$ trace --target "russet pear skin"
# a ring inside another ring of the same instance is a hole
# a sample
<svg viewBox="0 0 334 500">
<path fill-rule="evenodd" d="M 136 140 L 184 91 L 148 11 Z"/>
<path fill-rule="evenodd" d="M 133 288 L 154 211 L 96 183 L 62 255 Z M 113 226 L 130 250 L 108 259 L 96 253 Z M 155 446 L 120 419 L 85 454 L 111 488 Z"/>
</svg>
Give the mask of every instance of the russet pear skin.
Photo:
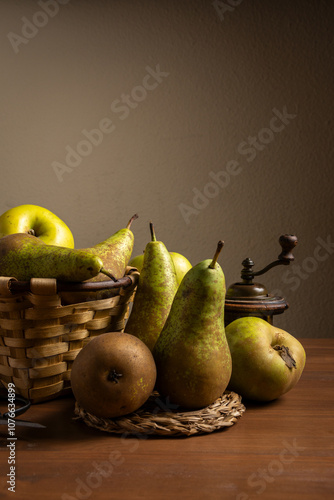
<svg viewBox="0 0 334 500">
<path fill-rule="evenodd" d="M 113 418 L 132 413 L 142 406 L 152 393 L 156 378 L 156 367 L 150 350 L 137 338 L 126 333 L 116 332 L 108 332 L 99 335 L 90 340 L 79 353 L 73 363 L 71 373 L 71 387 L 77 402 L 87 411 L 94 415 L 105 418 Z"/>
<path fill-rule="evenodd" d="M 188 271 L 181 283 L 176 294 L 167 320 L 153 350 L 153 354 L 157 368 L 157 379 L 156 388 L 162 396 L 168 397 L 171 402 L 187 409 L 199 409 L 211 404 L 224 393 L 231 376 L 231 357 L 225 334 L 224 327 L 225 279 L 222 269 L 218 263 L 211 267 L 212 258 L 201 262 Z"/>
<path fill-rule="evenodd" d="M 145 247 L 143 266 L 140 274 L 136 293 L 131 313 L 125 329 L 126 332 L 135 336 L 144 342 L 151 352 L 163 327 L 170 310 L 178 285 L 175 268 L 171 257 L 164 243 L 156 240 L 153 227 L 151 226 L 153 233 L 152 240 Z"/>
<path fill-rule="evenodd" d="M 81 250 L 77 250 L 53 245 L 48 245 L 35 236 L 24 233 L 17 233 L 4 236 L 0 240 L 0 275 L 14 277 L 20 281 L 28 281 L 32 278 L 54 278 L 63 281 L 69 281 L 73 282 L 84 281 L 96 275 L 102 270 L 103 266 L 102 260 L 97 256 Z"/>
</svg>

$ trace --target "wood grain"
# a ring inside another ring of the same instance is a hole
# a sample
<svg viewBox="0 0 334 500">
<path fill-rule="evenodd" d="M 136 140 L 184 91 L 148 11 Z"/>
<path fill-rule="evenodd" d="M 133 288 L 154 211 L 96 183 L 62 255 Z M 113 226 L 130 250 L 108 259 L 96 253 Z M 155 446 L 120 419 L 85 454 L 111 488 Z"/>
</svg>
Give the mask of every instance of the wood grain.
<svg viewBox="0 0 334 500">
<path fill-rule="evenodd" d="M 302 378 L 293 390 L 272 403 L 260 404 L 243 401 L 247 409 L 236 425 L 221 431 L 200 436 L 176 438 L 150 437 L 143 438 L 116 436 L 90 428 L 80 421 L 73 420 L 74 399 L 70 396 L 34 405 L 21 418 L 46 425 L 46 429 L 16 428 L 16 494 L 7 492 L 6 477 L 8 471 L 7 426 L 0 426 L 1 445 L 0 498 L 73 500 L 78 499 L 170 499 L 177 500 L 228 499 L 245 500 L 255 498 L 269 499 L 318 500 L 334 498 L 334 445 L 333 432 L 334 400 L 334 339 L 301 339 L 307 354 L 307 362 Z"/>
</svg>

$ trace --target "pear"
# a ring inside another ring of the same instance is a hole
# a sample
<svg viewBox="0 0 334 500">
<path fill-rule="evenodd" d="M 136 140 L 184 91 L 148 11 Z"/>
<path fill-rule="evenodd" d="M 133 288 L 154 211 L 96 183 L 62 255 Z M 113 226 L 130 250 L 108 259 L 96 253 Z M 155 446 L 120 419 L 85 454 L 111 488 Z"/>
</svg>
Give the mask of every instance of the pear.
<svg viewBox="0 0 334 500">
<path fill-rule="evenodd" d="M 153 224 L 150 222 L 151 240 L 145 247 L 143 266 L 140 274 L 136 293 L 131 314 L 125 328 L 126 333 L 131 334 L 139 338 L 152 351 L 155 343 L 163 327 L 167 317 L 178 286 L 175 268 L 171 257 L 165 245 L 161 240 L 157 242 Z"/>
<path fill-rule="evenodd" d="M 100 273 L 89 279 L 89 282 L 99 282 L 109 280 L 116 281 L 124 276 L 126 269 L 132 253 L 134 241 L 134 237 L 133 233 L 130 229 L 133 221 L 139 217 L 136 213 L 129 221 L 126 227 L 121 229 L 105 240 L 92 247 L 81 249 L 95 255 L 102 259 L 104 269 L 108 269 L 108 275 Z M 61 296 L 63 304 L 71 304 L 81 302 L 98 300 L 110 297 L 118 293 L 118 289 L 106 289 L 90 292 L 62 292 Z"/>
<path fill-rule="evenodd" d="M 132 254 L 134 241 L 134 237 L 133 233 L 130 229 L 133 221 L 139 217 L 136 213 L 129 221 L 126 227 L 121 229 L 105 240 L 92 247 L 83 249 L 98 256 L 102 259 L 104 266 L 112 275 L 115 281 L 123 277 L 127 266 Z M 90 281 L 103 281 L 109 279 L 106 275 L 100 274 L 91 279 Z"/>
<path fill-rule="evenodd" d="M 78 354 L 73 363 L 71 371 L 71 387 L 76 400 L 81 407 L 93 415 L 104 418 L 113 418 L 134 412 L 142 406 L 149 397 L 153 390 L 156 378 L 156 368 L 151 351 L 136 337 L 119 332 L 109 332 L 100 334 L 89 341 Z"/>
<path fill-rule="evenodd" d="M 226 290 L 224 273 L 217 260 L 223 244 L 220 240 L 213 259 L 204 260 L 190 269 L 184 277 L 175 296 L 169 315 L 154 348 L 153 353 L 157 368 L 157 379 L 156 388 L 162 396 L 168 397 L 171 402 L 187 409 L 198 409 L 210 405 L 223 394 L 229 382 L 232 369 L 231 356 L 225 334 L 224 321 L 224 307 Z"/>
<path fill-rule="evenodd" d="M 297 338 L 283 330 L 258 317 L 241 317 L 230 323 L 226 328 L 226 335 L 232 358 L 232 373 L 228 388 L 245 398 L 260 401 L 270 401 L 278 398 L 292 389 L 298 382 L 305 366 L 306 356 L 304 348 Z"/>
<path fill-rule="evenodd" d="M 46 244 L 40 238 L 24 233 L 15 233 L 0 238 L 0 275 L 14 277 L 20 281 L 27 281 L 33 278 L 53 278 L 64 281 L 71 281 L 73 282 L 84 281 L 93 277 L 101 272 L 105 272 L 102 260 L 97 256 L 84 251 Z"/>
</svg>

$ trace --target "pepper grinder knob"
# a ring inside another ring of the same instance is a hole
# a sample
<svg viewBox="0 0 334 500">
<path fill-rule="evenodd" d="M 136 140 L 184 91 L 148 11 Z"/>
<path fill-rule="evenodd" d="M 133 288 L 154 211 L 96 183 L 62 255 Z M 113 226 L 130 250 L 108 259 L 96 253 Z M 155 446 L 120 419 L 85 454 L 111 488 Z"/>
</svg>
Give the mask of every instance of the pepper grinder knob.
<svg viewBox="0 0 334 500">
<path fill-rule="evenodd" d="M 297 238 L 295 235 L 291 235 L 285 234 L 286 235 L 281 235 L 279 239 L 279 243 L 282 249 L 282 251 L 278 257 L 279 260 L 293 261 L 294 260 L 294 256 L 292 253 L 292 251 L 297 244 L 298 242 Z"/>
</svg>

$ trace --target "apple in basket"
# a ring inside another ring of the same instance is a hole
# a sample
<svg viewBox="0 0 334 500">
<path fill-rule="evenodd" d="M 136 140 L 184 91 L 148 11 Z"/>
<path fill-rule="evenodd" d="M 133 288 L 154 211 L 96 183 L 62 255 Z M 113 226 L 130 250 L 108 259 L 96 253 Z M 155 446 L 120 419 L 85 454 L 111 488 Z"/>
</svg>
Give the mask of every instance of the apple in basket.
<svg viewBox="0 0 334 500">
<path fill-rule="evenodd" d="M 154 388 L 156 380 L 156 367 L 151 350 L 138 338 L 126 333 L 116 332 L 107 332 L 94 337 L 79 353 L 73 363 L 71 373 L 71 385 L 74 396 L 80 407 L 95 416 L 105 418 L 113 418 L 128 414 L 140 408 L 150 396 Z"/>
<path fill-rule="evenodd" d="M 46 244 L 71 248 L 74 248 L 74 239 L 71 231 L 67 225 L 57 216 L 47 209 L 39 206 L 29 204 L 25 204 L 9 209 L 0 216 L 0 237 L 17 233 L 25 233 L 30 234 L 39 238 Z"/>
</svg>

